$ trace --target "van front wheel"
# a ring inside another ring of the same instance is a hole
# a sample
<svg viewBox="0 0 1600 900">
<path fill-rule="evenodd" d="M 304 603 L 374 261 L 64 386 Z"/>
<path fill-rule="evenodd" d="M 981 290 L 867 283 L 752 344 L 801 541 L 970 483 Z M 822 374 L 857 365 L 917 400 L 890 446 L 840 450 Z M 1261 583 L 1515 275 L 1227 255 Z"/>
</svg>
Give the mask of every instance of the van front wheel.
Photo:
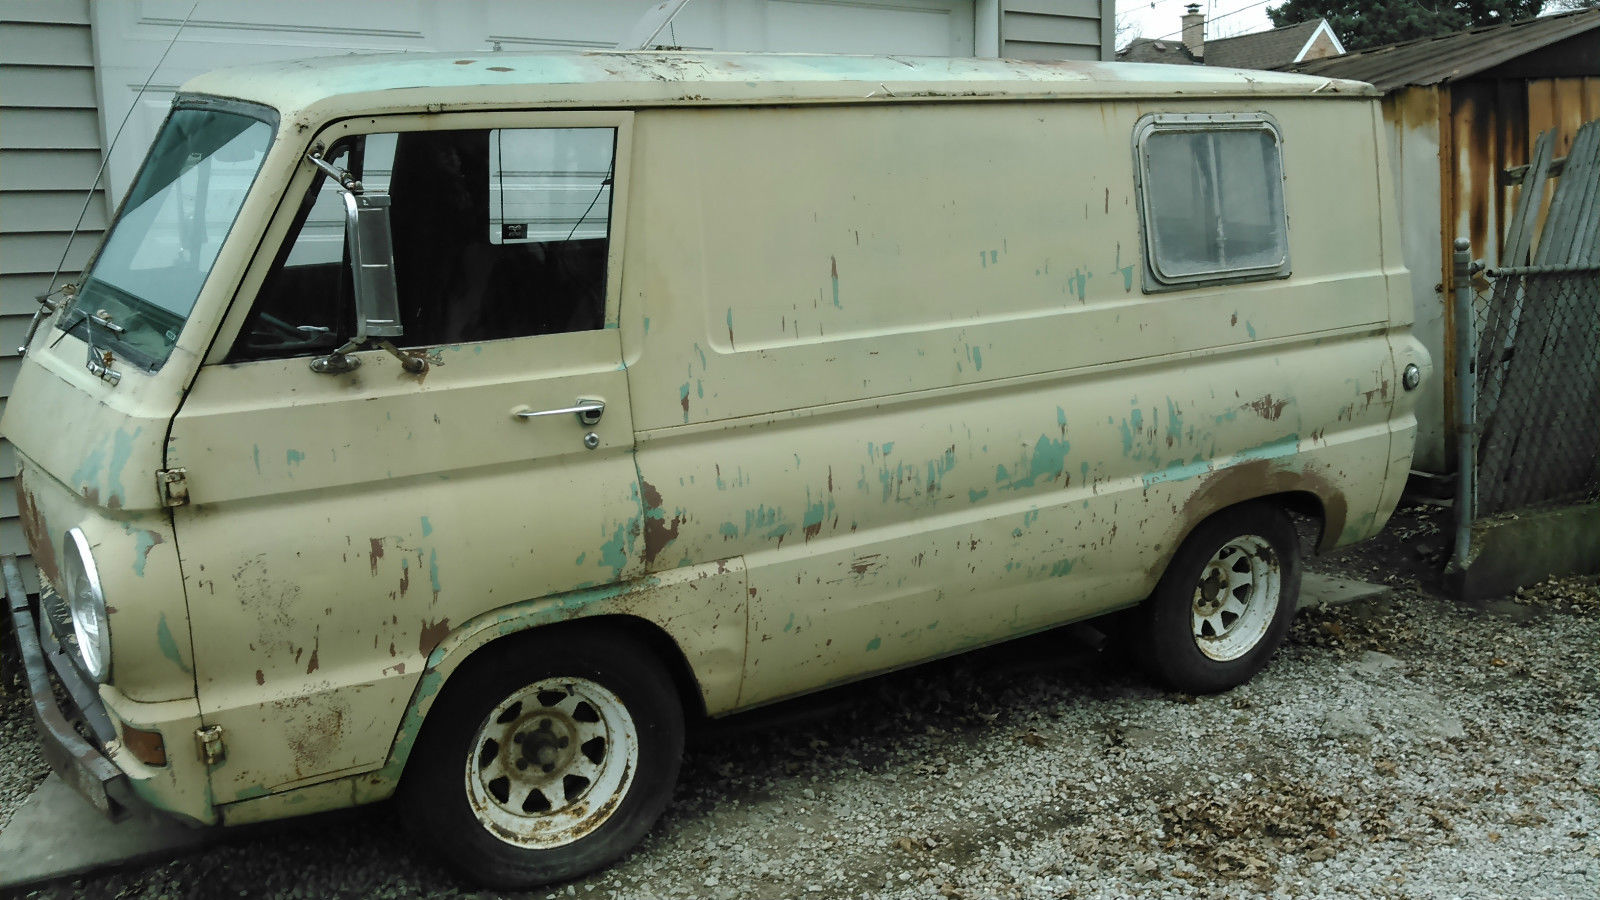
<svg viewBox="0 0 1600 900">
<path fill-rule="evenodd" d="M 474 881 L 501 888 L 522 888 L 583 874 L 621 857 L 642 838 L 666 806 L 675 782 L 683 743 L 683 716 L 670 674 L 655 662 L 649 650 L 621 634 L 571 628 L 552 641 L 533 636 L 514 640 L 456 674 L 436 704 L 408 766 L 398 795 L 409 825 Z"/>
<path fill-rule="evenodd" d="M 1149 663 L 1155 674 L 1173 689 L 1194 693 L 1210 693 L 1225 690 L 1246 682 L 1264 666 L 1287 632 L 1297 608 L 1300 577 L 1298 535 L 1284 510 L 1267 502 L 1254 502 L 1223 511 L 1202 523 L 1178 550 L 1144 609 Z"/>
</svg>

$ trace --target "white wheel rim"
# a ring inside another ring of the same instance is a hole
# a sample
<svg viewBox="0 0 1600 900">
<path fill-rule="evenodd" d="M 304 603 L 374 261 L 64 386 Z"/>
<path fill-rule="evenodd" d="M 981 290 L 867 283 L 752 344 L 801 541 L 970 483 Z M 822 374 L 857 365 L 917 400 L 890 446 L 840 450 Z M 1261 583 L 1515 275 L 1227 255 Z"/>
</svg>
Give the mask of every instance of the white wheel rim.
<svg viewBox="0 0 1600 900">
<path fill-rule="evenodd" d="M 1232 539 L 1223 545 L 1203 567 L 1193 592 L 1192 613 L 1193 632 L 1197 647 L 1206 657 L 1219 662 L 1228 662 L 1244 656 L 1257 646 L 1266 634 L 1276 614 L 1282 592 L 1282 566 L 1271 544 L 1264 538 L 1254 535 L 1244 535 Z"/>
<path fill-rule="evenodd" d="M 473 738 L 464 770 L 467 795 L 479 820 L 501 840 L 524 849 L 550 849 L 565 846 L 595 831 L 614 814 L 630 787 L 637 768 L 639 741 L 635 723 L 622 701 L 607 688 L 582 678 L 549 678 L 530 684 L 506 698 L 485 718 Z"/>
</svg>

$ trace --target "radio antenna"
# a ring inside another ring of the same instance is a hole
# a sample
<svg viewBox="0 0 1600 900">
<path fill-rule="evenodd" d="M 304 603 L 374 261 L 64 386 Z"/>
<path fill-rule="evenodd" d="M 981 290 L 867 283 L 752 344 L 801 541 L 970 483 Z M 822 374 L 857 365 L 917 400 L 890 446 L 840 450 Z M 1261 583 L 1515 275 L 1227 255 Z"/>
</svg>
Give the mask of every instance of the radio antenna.
<svg viewBox="0 0 1600 900">
<path fill-rule="evenodd" d="M 178 26 L 166 47 L 135 96 L 106 149 L 93 181 L 87 191 L 82 209 L 66 241 L 62 254 L 52 275 L 48 290 L 35 298 L 40 305 L 34 316 L 19 352 L 25 354 L 44 316 L 54 311 L 56 307 L 51 299 L 58 291 L 57 283 L 70 251 L 71 245 L 81 227 L 96 190 L 99 185 L 112 153 L 129 119 L 201 1 L 195 0 L 190 9 Z"/>
</svg>

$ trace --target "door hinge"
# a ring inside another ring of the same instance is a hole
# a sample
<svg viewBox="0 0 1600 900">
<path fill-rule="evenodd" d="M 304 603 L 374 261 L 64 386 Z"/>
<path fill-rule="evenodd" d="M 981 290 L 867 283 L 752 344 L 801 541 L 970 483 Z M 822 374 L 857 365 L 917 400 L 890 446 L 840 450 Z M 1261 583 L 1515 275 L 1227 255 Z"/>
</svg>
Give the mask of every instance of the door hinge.
<svg viewBox="0 0 1600 900">
<path fill-rule="evenodd" d="M 223 739 L 224 731 L 222 726 L 214 724 L 197 728 L 195 732 L 196 745 L 200 760 L 208 766 L 216 765 L 224 761 L 226 757 L 226 751 Z"/>
<path fill-rule="evenodd" d="M 185 468 L 177 468 L 158 470 L 156 474 L 158 490 L 162 504 L 166 507 L 177 507 L 189 503 L 189 495 L 186 478 L 187 474 Z"/>
</svg>

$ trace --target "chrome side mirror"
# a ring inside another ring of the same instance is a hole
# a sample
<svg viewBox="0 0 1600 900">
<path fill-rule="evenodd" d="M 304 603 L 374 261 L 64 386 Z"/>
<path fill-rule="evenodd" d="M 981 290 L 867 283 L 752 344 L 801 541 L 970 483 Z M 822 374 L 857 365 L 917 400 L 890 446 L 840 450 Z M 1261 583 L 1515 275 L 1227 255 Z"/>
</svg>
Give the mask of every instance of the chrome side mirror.
<svg viewBox="0 0 1600 900">
<path fill-rule="evenodd" d="M 328 163 L 323 157 L 323 147 L 319 144 L 312 148 L 307 159 L 339 182 L 346 213 L 346 238 L 351 267 L 357 320 L 355 334 L 346 344 L 311 362 L 312 371 L 324 374 L 336 374 L 353 371 L 361 362 L 348 354 L 375 339 L 380 346 L 400 360 L 405 371 L 418 375 L 426 370 L 427 362 L 423 357 L 398 350 L 388 339 L 402 335 L 394 261 L 389 194 L 369 192 L 347 172 Z"/>
</svg>

